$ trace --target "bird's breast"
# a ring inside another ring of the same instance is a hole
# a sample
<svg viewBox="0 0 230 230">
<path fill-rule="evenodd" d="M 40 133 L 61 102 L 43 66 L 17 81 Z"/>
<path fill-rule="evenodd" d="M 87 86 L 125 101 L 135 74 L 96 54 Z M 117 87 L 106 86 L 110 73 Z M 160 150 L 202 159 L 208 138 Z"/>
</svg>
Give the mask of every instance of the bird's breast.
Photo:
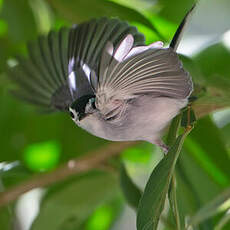
<svg viewBox="0 0 230 230">
<path fill-rule="evenodd" d="M 176 116 L 179 112 L 186 104 L 188 100 L 180 100 L 163 97 L 161 98 L 154 98 L 146 96 L 143 96 L 133 103 L 127 106 L 126 110 L 119 122 L 112 122 L 101 119 L 101 117 L 94 114 L 88 116 L 78 123 L 77 124 L 82 128 L 94 135 L 108 140 L 117 141 L 123 141 L 146 140 L 151 142 L 160 136 L 162 131 L 168 124 L 172 118 Z"/>
</svg>

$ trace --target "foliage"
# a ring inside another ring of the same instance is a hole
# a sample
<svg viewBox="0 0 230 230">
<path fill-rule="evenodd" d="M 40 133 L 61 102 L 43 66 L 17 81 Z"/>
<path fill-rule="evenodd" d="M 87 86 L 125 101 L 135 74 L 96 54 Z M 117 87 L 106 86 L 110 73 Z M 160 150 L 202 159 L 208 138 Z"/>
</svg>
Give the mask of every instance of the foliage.
<svg viewBox="0 0 230 230">
<path fill-rule="evenodd" d="M 192 109 L 197 117 L 197 121 L 191 133 L 187 136 L 190 123 L 186 112 L 181 126 L 177 117 L 169 128 L 167 143 L 172 147 L 166 157 L 150 144 L 143 143 L 130 147 L 124 151 L 121 157 L 113 157 L 95 170 L 83 174 L 70 177 L 55 184 L 49 184 L 42 192 L 37 200 L 41 209 L 28 228 L 20 226 L 20 229 L 38 230 L 42 229 L 65 230 L 96 230 L 121 229 L 119 224 L 127 203 L 137 212 L 137 230 L 167 229 L 197 229 L 201 230 L 222 229 L 230 229 L 229 217 L 230 183 L 230 144 L 229 140 L 230 130 L 230 113 L 228 109 L 220 115 L 214 114 L 219 119 L 213 119 L 213 113 L 218 109 L 227 109 L 230 104 L 230 50 L 224 41 L 220 39 L 214 43 L 209 43 L 192 57 L 181 56 L 185 69 L 189 71 L 194 81 L 195 89 L 193 95 L 198 98 L 192 104 Z M 13 87 L 9 81 L 6 73 L 9 66 L 15 65 L 15 56 L 20 55 L 26 55 L 26 42 L 34 39 L 40 34 L 45 34 L 51 29 L 56 30 L 63 26 L 68 26 L 96 17 L 118 17 L 138 27 L 146 36 L 147 43 L 162 39 L 166 44 L 171 38 L 183 16 L 193 4 L 194 0 L 160 0 L 156 1 L 144 0 L 112 0 L 0 0 L 0 141 L 1 145 L 0 158 L 0 206 L 2 192 L 18 188 L 22 182 L 26 182 L 32 178 L 40 179 L 43 171 L 48 171 L 55 174 L 55 169 L 64 164 L 71 164 L 71 159 L 85 156 L 89 151 L 93 151 L 110 143 L 91 135 L 76 127 L 66 114 L 37 114 L 33 107 L 17 100 L 8 93 L 9 88 Z M 19 203 L 15 201 L 0 207 L 0 224 L 2 230 L 16 229 L 25 219 L 18 220 L 23 213 L 19 208 Z M 184 141 L 184 144 L 180 155 L 180 150 Z M 133 225 L 127 220 L 129 227 Z"/>
</svg>

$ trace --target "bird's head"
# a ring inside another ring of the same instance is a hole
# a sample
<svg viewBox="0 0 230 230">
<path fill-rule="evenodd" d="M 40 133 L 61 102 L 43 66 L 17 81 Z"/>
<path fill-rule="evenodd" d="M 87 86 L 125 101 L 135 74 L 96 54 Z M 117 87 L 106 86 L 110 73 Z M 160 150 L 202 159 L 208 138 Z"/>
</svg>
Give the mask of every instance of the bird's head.
<svg viewBox="0 0 230 230">
<path fill-rule="evenodd" d="M 72 118 L 75 122 L 79 122 L 89 115 L 94 113 L 96 110 L 95 99 L 95 95 L 85 95 L 75 100 L 73 104 L 69 107 L 69 111 Z"/>
</svg>

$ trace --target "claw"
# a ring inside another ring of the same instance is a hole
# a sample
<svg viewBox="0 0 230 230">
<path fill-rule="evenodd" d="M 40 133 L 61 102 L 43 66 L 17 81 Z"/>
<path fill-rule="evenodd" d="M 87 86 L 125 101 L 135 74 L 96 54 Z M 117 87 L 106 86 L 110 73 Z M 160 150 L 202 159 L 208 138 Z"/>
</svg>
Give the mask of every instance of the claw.
<svg viewBox="0 0 230 230">
<path fill-rule="evenodd" d="M 155 140 L 153 143 L 158 146 L 162 149 L 165 155 L 168 153 L 169 149 L 169 148 L 162 140 L 158 139 L 159 140 Z"/>
</svg>

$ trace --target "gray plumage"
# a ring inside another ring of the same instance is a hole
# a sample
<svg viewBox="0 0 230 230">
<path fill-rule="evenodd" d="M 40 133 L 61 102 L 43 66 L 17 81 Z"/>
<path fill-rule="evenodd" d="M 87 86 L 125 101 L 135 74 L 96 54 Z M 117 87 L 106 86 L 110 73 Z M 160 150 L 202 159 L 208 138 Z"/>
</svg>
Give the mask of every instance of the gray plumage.
<svg viewBox="0 0 230 230">
<path fill-rule="evenodd" d="M 192 81 L 189 75 L 184 69 L 175 51 L 179 43 L 184 26 L 190 13 L 188 13 L 176 33 L 169 48 L 163 48 L 163 44 L 159 41 L 146 47 L 143 35 L 139 33 L 137 29 L 120 20 L 103 18 L 76 25 L 69 29 L 63 28 L 58 32 L 50 32 L 47 37 L 41 37 L 35 42 L 28 44 L 29 59 L 19 58 L 17 66 L 9 70 L 9 75 L 19 86 L 13 93 L 21 98 L 39 106 L 53 111 L 58 110 L 69 111 L 76 124 L 91 133 L 102 138 L 115 141 L 145 140 L 158 145 L 167 151 L 166 147 L 160 138 L 162 131 L 174 116 L 186 105 L 193 88 Z"/>
</svg>

